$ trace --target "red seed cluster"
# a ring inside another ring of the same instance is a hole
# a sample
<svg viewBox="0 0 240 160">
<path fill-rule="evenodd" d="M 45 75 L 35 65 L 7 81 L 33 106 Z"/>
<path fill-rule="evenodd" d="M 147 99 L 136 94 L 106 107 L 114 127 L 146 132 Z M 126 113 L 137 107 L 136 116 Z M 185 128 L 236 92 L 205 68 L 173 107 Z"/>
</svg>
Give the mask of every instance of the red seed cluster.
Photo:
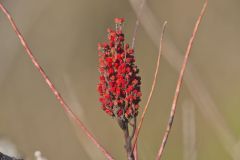
<svg viewBox="0 0 240 160">
<path fill-rule="evenodd" d="M 134 50 L 130 48 L 128 44 L 124 44 L 125 37 L 122 31 L 122 28 L 124 20 L 123 18 L 115 18 L 116 30 L 108 29 L 108 42 L 100 43 L 98 44 L 99 64 L 99 70 L 100 74 L 98 87 L 97 88 L 100 95 L 99 101 L 100 101 L 102 105 L 101 107 L 105 112 L 111 116 L 116 117 L 123 120 L 130 119 L 137 116 L 139 105 L 141 98 L 141 89 L 140 91 L 141 79 L 138 74 L 139 70 L 135 64 Z"/>
</svg>

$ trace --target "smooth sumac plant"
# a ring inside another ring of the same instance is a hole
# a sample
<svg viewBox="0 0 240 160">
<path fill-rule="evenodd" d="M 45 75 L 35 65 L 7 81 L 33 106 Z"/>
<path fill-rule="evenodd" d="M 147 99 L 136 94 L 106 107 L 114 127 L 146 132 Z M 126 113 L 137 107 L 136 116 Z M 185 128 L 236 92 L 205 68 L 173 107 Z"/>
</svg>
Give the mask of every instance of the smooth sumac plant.
<svg viewBox="0 0 240 160">
<path fill-rule="evenodd" d="M 162 46 L 163 35 L 166 23 L 164 23 L 160 39 L 160 44 L 157 64 L 152 86 L 146 105 L 144 106 L 140 121 L 137 128 L 137 116 L 139 113 L 139 104 L 142 95 L 141 90 L 141 78 L 139 74 L 139 70 L 136 65 L 133 46 L 131 49 L 125 41 L 125 37 L 123 31 L 124 18 L 115 18 L 115 23 L 116 27 L 115 30 L 112 29 L 108 29 L 108 42 L 100 43 L 98 44 L 99 66 L 99 70 L 100 74 L 99 78 L 99 82 L 97 86 L 97 90 L 100 96 L 99 100 L 101 104 L 100 108 L 106 113 L 116 119 L 121 129 L 123 130 L 125 142 L 125 148 L 128 160 L 137 160 L 137 142 L 139 133 L 153 92 L 156 81 L 159 65 Z M 105 156 L 108 160 L 114 160 L 113 156 L 100 144 L 84 124 L 70 108 L 49 78 L 33 54 L 24 38 L 20 32 L 12 17 L 0 1 L 0 8 L 6 16 L 25 50 L 27 55 L 31 60 L 33 64 L 41 75 L 48 86 L 59 102 L 66 113 L 82 129 L 86 135 Z M 207 5 L 207 0 L 206 0 L 199 16 L 197 20 L 186 50 L 184 59 L 181 67 L 173 100 L 168 123 L 157 155 L 155 160 L 160 160 L 170 132 L 173 122 L 178 98 L 183 79 L 184 72 L 187 64 L 194 39 Z M 134 36 L 132 40 L 136 40 Z M 133 127 L 130 131 L 129 127 Z M 138 19 L 136 24 L 139 24 Z"/>
<path fill-rule="evenodd" d="M 128 154 L 129 159 L 134 159 L 134 156 L 132 152 L 132 146 L 131 142 L 133 138 L 135 132 L 136 124 L 136 116 L 138 115 L 139 103 L 141 99 L 141 78 L 139 75 L 139 70 L 135 63 L 134 50 L 131 48 L 129 48 L 129 44 L 125 43 L 125 39 L 123 29 L 124 18 L 115 18 L 116 30 L 108 29 L 108 42 L 100 43 L 98 44 L 99 66 L 100 77 L 99 78 L 99 83 L 97 87 L 100 95 L 99 101 L 101 102 L 101 108 L 109 115 L 116 118 L 120 127 L 124 131 L 125 143 L 125 147 Z M 133 126 L 132 135 L 129 134 L 129 123 L 133 118 Z"/>
</svg>

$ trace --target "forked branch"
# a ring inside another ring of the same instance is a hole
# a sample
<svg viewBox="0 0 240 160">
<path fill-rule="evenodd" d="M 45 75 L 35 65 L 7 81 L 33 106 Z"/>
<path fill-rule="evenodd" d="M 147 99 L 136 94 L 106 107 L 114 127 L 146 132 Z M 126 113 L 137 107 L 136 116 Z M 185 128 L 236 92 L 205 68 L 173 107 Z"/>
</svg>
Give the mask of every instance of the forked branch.
<svg viewBox="0 0 240 160">
<path fill-rule="evenodd" d="M 7 18 L 18 37 L 27 54 L 31 60 L 34 65 L 42 76 L 49 87 L 51 91 L 55 96 L 60 103 L 66 114 L 68 114 L 71 119 L 80 127 L 87 136 L 103 154 L 104 154 L 107 159 L 112 160 L 114 159 L 95 138 L 93 135 L 87 128 L 83 123 L 71 109 L 60 94 L 54 85 L 50 80 L 43 69 L 40 65 L 37 60 L 34 56 L 27 43 L 22 35 L 19 30 L 14 21 L 12 17 L 5 7 L 3 6 L 1 2 L 0 3 L 0 8 L 3 12 Z"/>
<path fill-rule="evenodd" d="M 203 16 L 205 12 L 205 10 L 207 6 L 208 1 L 206 0 L 204 3 L 203 7 L 197 20 L 191 37 L 188 44 L 187 49 L 185 53 L 184 59 L 182 64 L 178 79 L 176 88 L 175 93 L 173 100 L 170 114 L 166 130 L 164 134 L 164 136 L 160 147 L 157 155 L 156 160 L 160 160 L 165 146 L 172 126 L 176 110 L 176 105 L 178 100 L 179 94 L 183 79 L 183 77 L 185 70 L 189 57 L 190 53 L 196 34 L 198 30 L 199 25 Z"/>
</svg>

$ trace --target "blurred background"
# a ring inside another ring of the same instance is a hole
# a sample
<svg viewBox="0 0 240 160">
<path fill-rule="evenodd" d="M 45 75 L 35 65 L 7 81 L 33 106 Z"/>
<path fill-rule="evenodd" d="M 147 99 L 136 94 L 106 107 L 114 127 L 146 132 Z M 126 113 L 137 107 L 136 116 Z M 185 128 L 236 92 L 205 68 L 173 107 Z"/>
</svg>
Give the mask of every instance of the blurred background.
<svg viewBox="0 0 240 160">
<path fill-rule="evenodd" d="M 106 29 L 114 26 L 114 17 L 124 17 L 126 21 L 124 28 L 127 41 L 131 43 L 137 12 L 139 8 L 139 0 L 121 0 L 116 1 L 108 0 L 95 1 L 85 0 L 43 0 L 39 1 L 25 0 L 20 1 L 0 0 L 9 10 L 33 52 L 46 72 L 74 111 L 93 133 L 101 143 L 117 160 L 126 159 L 123 136 L 115 120 L 105 114 L 100 108 L 96 86 L 99 74 L 97 70 L 98 62 L 97 43 L 106 41 L 107 37 Z M 171 133 L 162 159 L 171 160 L 240 160 L 240 127 L 239 123 L 240 87 L 240 57 L 239 53 L 240 49 L 240 23 L 239 14 L 240 0 L 211 0 L 199 29 L 193 48 L 181 92 L 172 132 Z M 6 18 L 1 11 L 0 16 L 0 143 L 0 151 L 22 157 L 28 160 L 34 159 L 34 152 L 39 149 L 48 160 L 80 160 L 105 159 L 101 152 L 91 143 L 83 133 L 64 113 L 59 103 L 50 91 L 46 84 L 29 59 Z M 141 104 L 143 109 L 150 90 L 156 63 L 161 27 L 164 20 L 168 21 L 163 47 L 163 51 L 157 83 L 139 138 L 139 160 L 154 159 L 158 150 L 168 118 L 181 62 L 195 23 L 203 4 L 203 0 L 167 0 L 148 0 L 145 5 L 140 17 L 141 25 L 136 36 L 136 57 L 143 83 L 142 88 L 143 96 Z M 9 147 L 14 149 L 11 153 L 6 151 Z"/>
</svg>

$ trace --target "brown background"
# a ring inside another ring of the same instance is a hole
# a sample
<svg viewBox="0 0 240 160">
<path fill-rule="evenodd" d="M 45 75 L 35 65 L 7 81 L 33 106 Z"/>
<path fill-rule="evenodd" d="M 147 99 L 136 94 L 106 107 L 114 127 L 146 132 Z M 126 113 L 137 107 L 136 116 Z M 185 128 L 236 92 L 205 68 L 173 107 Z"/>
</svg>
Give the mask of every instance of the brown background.
<svg viewBox="0 0 240 160">
<path fill-rule="evenodd" d="M 98 76 L 97 66 L 98 64 L 97 43 L 106 40 L 106 29 L 114 26 L 113 21 L 114 17 L 125 17 L 126 23 L 124 28 L 128 42 L 130 42 L 136 18 L 132 5 L 126 0 L 54 0 L 50 1 L 46 0 L 39 1 L 25 0 L 20 1 L 2 0 L 3 4 L 8 8 L 37 58 L 53 82 L 73 109 L 85 123 L 97 138 L 116 159 L 125 159 L 122 134 L 115 121 L 100 110 L 96 88 Z M 191 153 L 196 154 L 198 160 L 231 160 L 237 154 L 240 132 L 239 120 L 240 90 L 240 63 L 239 46 L 240 36 L 240 23 L 239 14 L 240 0 L 211 0 L 195 41 L 190 60 L 192 67 L 187 68 L 197 75 L 198 84 L 195 80 L 191 87 L 183 86 L 173 127 L 163 158 L 169 160 L 189 160 L 182 157 L 190 151 L 185 149 L 183 134 L 189 131 L 183 127 L 183 111 L 192 106 L 194 114 L 193 119 L 193 129 L 188 129 L 194 133 L 193 138 L 189 138 L 195 148 Z M 0 17 L 0 138 L 7 138 L 16 144 L 21 154 L 27 159 L 33 159 L 34 150 L 39 150 L 50 160 L 105 159 L 102 155 L 86 137 L 67 117 L 53 95 L 29 60 L 5 17 L 1 12 Z M 151 85 L 157 56 L 160 27 L 164 20 L 168 21 L 164 46 L 164 56 L 175 54 L 182 55 L 186 47 L 196 19 L 203 4 L 202 0 L 193 1 L 189 0 L 149 0 L 147 4 L 149 11 L 145 7 L 142 18 L 151 11 L 152 17 L 148 16 L 142 21 L 146 27 L 140 27 L 136 42 L 136 57 L 143 81 L 142 90 L 144 95 L 140 106 L 144 106 Z M 157 85 L 139 139 L 139 149 L 140 159 L 154 159 L 160 143 L 169 113 L 178 73 L 166 58 L 161 58 L 160 71 Z M 181 62 L 182 59 L 172 55 L 171 61 Z M 204 92 L 197 93 L 204 88 Z M 200 103 L 196 97 L 202 99 Z M 199 83 L 204 85 L 199 88 Z M 188 88 L 192 89 L 191 95 Z M 198 88 L 194 90 L 194 86 Z M 212 107 L 216 108 L 208 110 Z"/>
</svg>

